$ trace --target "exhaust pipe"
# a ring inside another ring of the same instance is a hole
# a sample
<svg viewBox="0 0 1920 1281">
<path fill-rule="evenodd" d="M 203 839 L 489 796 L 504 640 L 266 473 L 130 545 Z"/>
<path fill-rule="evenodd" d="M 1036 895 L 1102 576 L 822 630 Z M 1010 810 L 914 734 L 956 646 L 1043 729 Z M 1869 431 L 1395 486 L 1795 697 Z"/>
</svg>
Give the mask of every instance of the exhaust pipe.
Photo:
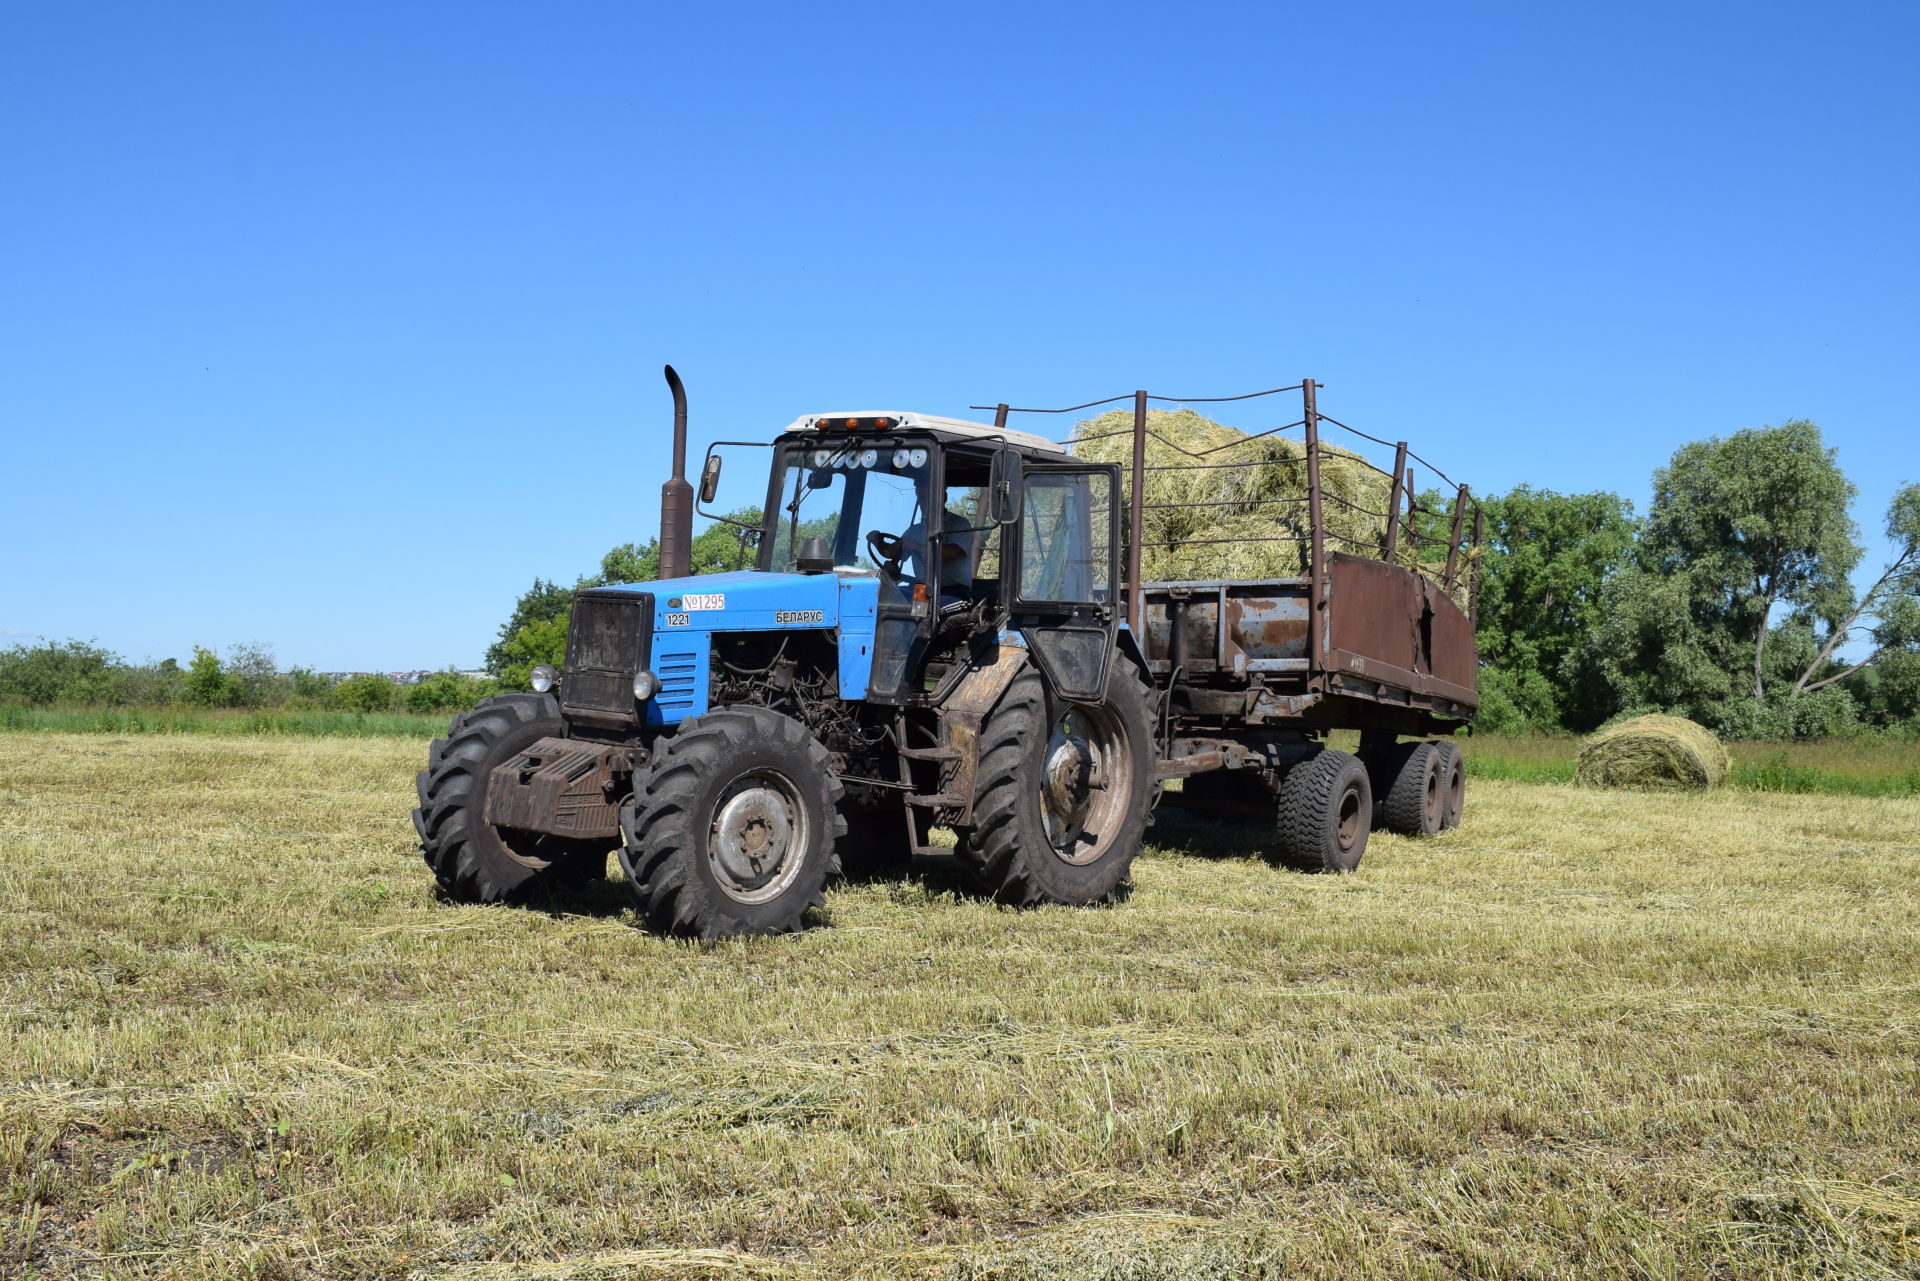
<svg viewBox="0 0 1920 1281">
<path fill-rule="evenodd" d="M 685 475 L 687 439 L 687 401 L 683 383 L 672 365 L 667 365 L 663 372 L 674 399 L 672 477 L 663 485 L 659 547 L 660 576 L 664 579 L 684 577 L 690 573 L 691 524 L 693 512 L 693 491 Z"/>
</svg>

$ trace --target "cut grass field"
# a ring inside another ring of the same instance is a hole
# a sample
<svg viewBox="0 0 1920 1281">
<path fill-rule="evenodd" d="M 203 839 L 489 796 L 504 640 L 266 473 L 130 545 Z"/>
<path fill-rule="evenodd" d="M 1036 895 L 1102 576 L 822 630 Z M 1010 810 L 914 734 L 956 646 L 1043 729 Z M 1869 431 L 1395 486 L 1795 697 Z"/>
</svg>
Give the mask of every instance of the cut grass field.
<svg viewBox="0 0 1920 1281">
<path fill-rule="evenodd" d="M 466 908 L 436 902 L 405 817 L 422 745 L 402 740 L 0 734 L 0 1181 L 0 1276 L 559 1278 L 1913 1277 L 1920 1269 L 1920 800 L 1743 793 L 1658 797 L 1479 779 L 1461 830 L 1419 842 L 1377 834 L 1357 876 L 1319 879 L 1273 870 L 1255 855 L 1263 833 L 1161 816 L 1130 901 L 1112 909 L 1005 912 L 959 895 L 940 859 L 915 879 L 837 889 L 826 927 L 780 940 L 690 946 L 641 933 L 608 883 L 544 910 Z"/>
</svg>

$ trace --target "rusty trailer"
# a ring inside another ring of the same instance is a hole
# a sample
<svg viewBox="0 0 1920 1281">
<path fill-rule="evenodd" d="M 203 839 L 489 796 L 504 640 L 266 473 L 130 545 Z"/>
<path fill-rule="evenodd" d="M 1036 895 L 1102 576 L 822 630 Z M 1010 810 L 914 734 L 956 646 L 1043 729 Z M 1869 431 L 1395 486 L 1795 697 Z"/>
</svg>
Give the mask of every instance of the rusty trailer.
<svg viewBox="0 0 1920 1281">
<path fill-rule="evenodd" d="M 1162 397 L 1144 391 L 1055 410 L 989 406 L 1002 427 L 1018 414 L 1078 414 L 1131 402 L 1123 607 L 1157 700 L 1158 777 L 1186 781 L 1163 798 L 1175 807 L 1275 817 L 1306 863 L 1344 871 L 1357 864 L 1369 825 L 1420 836 L 1458 824 L 1464 800 L 1464 773 L 1458 748 L 1446 738 L 1471 723 L 1478 710 L 1476 623 L 1485 517 L 1466 484 L 1457 484 L 1401 441 L 1387 442 L 1319 412 L 1317 381 L 1306 379 L 1294 385 L 1233 397 Z M 1144 551 L 1154 545 L 1148 512 L 1178 506 L 1246 508 L 1300 502 L 1299 496 L 1182 504 L 1148 502 L 1156 471 L 1274 466 L 1252 447 L 1267 436 L 1297 431 L 1304 446 L 1306 525 L 1276 521 L 1268 541 L 1305 543 L 1307 572 L 1298 578 L 1144 581 Z M 1253 401 L 1298 394 L 1299 418 L 1213 448 L 1189 450 L 1150 430 L 1151 403 L 1186 406 Z M 1289 815 L 1287 778 L 1297 767 L 1329 753 L 1323 736 L 1333 730 L 1359 731 L 1358 770 L 1345 770 L 1346 806 L 1369 810 L 1367 824 L 1334 822 L 1334 849 L 1318 839 L 1326 823 Z M 1326 519 L 1328 504 L 1346 502 L 1323 487 L 1327 430 L 1342 434 L 1341 460 L 1370 469 L 1388 496 L 1376 540 L 1358 540 Z M 1181 461 L 1150 463 L 1149 439 Z M 1104 437 L 1079 435 L 1059 443 L 1068 448 Z"/>
</svg>

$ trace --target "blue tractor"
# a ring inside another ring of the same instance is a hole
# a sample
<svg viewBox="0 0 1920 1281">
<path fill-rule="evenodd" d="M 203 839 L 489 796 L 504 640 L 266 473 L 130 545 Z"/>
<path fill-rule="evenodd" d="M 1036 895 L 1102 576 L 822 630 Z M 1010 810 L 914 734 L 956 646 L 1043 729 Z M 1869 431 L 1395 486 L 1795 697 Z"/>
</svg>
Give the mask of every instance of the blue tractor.
<svg viewBox="0 0 1920 1281">
<path fill-rule="evenodd" d="M 1139 393 L 1131 494 L 1117 464 L 1081 461 L 1053 442 L 995 424 L 892 411 L 805 415 L 768 442 L 723 442 L 706 455 L 699 499 L 712 503 L 728 450 L 772 450 L 761 520 L 739 531 L 751 569 L 688 577 L 693 489 L 685 478 L 686 395 L 669 367 L 676 408 L 673 476 L 663 491 L 660 581 L 581 590 L 574 599 L 563 670 L 535 669 L 531 691 L 484 700 L 433 744 L 414 816 L 423 855 L 448 896 L 477 903 L 521 899 L 601 874 L 615 851 L 639 910 L 657 931 L 705 938 L 797 930 L 837 874 L 899 865 L 918 853 L 952 854 L 980 892 L 1006 904 L 1094 904 L 1122 891 L 1165 780 L 1188 779 L 1187 807 L 1267 815 L 1294 861 L 1319 870 L 1352 870 L 1375 823 L 1423 834 L 1458 821 L 1462 780 L 1451 743 L 1398 743 L 1398 734 L 1451 733 L 1475 713 L 1471 623 L 1455 596 L 1396 564 L 1323 550 L 1314 469 L 1312 563 L 1300 579 L 1140 585 L 1145 393 Z M 1327 728 L 1361 729 L 1358 755 L 1327 748 Z M 1367 600 L 1343 619 L 1330 612 L 1340 582 Z M 934 845 L 936 825 L 956 834 L 955 846 Z"/>
<path fill-rule="evenodd" d="M 795 930 L 842 868 L 879 868 L 928 851 L 935 824 L 960 832 L 959 860 L 982 891 L 1004 902 L 1082 904 L 1108 899 L 1125 883 L 1157 790 L 1150 696 L 1139 654 L 1120 622 L 1118 467 L 1078 462 L 1049 441 L 1000 427 L 898 411 L 804 416 L 775 439 L 762 524 L 741 530 L 753 569 L 685 577 L 690 520 L 684 469 L 684 395 L 670 371 L 676 394 L 676 468 L 663 499 L 662 580 L 580 591 L 573 604 L 564 671 L 536 670 L 533 692 L 501 695 L 458 717 L 419 777 L 416 822 L 426 860 L 449 895 L 471 901 L 508 900 L 600 873 L 614 848 L 640 910 L 657 930 L 705 937 Z M 711 502 L 725 454 L 709 452 L 700 485 Z"/>
</svg>

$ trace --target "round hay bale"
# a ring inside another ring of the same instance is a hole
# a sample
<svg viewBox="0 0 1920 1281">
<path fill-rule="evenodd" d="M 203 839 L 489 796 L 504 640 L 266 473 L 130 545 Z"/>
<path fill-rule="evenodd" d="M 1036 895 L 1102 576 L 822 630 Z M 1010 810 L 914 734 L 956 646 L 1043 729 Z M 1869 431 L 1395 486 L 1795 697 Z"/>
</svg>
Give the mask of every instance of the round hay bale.
<svg viewBox="0 0 1920 1281">
<path fill-rule="evenodd" d="M 1730 756 L 1719 740 L 1703 726 L 1681 717 L 1656 714 L 1630 718 L 1599 731 L 1588 740 L 1578 756 L 1575 782 L 1583 786 L 1650 789 L 1704 789 L 1722 785 L 1730 770 Z"/>
</svg>

